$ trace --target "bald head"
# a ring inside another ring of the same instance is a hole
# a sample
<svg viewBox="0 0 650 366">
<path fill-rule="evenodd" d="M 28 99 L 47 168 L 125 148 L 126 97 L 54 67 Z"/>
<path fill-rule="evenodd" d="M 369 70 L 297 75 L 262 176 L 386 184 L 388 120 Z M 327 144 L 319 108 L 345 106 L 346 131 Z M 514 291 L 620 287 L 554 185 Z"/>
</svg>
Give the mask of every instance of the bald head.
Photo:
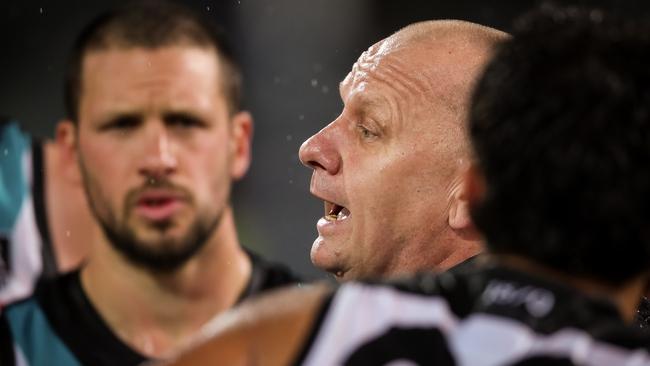
<svg viewBox="0 0 650 366">
<path fill-rule="evenodd" d="M 469 151 L 465 130 L 466 112 L 474 82 L 489 58 L 495 44 L 507 37 L 504 33 L 471 23 L 456 21 L 431 21 L 411 25 L 374 45 L 362 54 L 339 87 L 344 108 L 339 117 L 303 144 L 300 154 L 302 162 L 314 169 L 310 192 L 325 201 L 325 216 L 318 224 L 319 236 L 312 248 L 311 257 L 315 265 L 334 273 L 343 279 L 392 275 L 424 270 L 444 270 L 477 253 L 481 248 L 472 230 L 460 180 L 462 164 Z"/>
<path fill-rule="evenodd" d="M 481 25 L 464 21 L 452 20 L 434 20 L 416 23 L 406 26 L 389 37 L 378 42 L 363 53 L 344 82 L 359 75 L 365 76 L 365 73 L 354 73 L 365 68 L 372 69 L 398 88 L 402 87 L 402 94 L 418 94 L 421 100 L 420 107 L 424 107 L 423 113 L 436 114 L 436 124 L 427 128 L 436 129 L 439 136 L 445 136 L 445 143 L 451 149 L 463 154 L 467 152 L 465 128 L 470 98 L 475 82 L 489 59 L 496 45 L 509 37 L 507 33 Z"/>
</svg>

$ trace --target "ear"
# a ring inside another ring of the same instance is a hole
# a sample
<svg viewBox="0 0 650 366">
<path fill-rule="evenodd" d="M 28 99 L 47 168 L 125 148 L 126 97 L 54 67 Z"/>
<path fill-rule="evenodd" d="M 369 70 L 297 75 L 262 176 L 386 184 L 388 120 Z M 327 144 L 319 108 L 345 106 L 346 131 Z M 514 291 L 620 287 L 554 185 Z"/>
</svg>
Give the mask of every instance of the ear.
<svg viewBox="0 0 650 366">
<path fill-rule="evenodd" d="M 468 163 L 463 167 L 458 179 L 457 185 L 453 192 L 449 213 L 449 224 L 452 229 L 459 231 L 468 231 L 476 234 L 476 230 L 471 219 L 470 208 L 475 203 L 483 197 L 484 191 L 484 183 L 483 179 L 474 163 Z"/>
<path fill-rule="evenodd" d="M 235 181 L 240 179 L 247 173 L 251 160 L 251 148 L 253 132 L 253 120 L 251 114 L 246 111 L 240 111 L 232 118 L 231 125 L 231 149 L 232 157 L 231 176 Z"/>
<path fill-rule="evenodd" d="M 56 149 L 60 152 L 59 166 L 67 180 L 68 180 L 75 184 L 81 184 L 81 176 L 77 160 L 78 156 L 76 138 L 77 135 L 76 126 L 71 120 L 62 120 L 56 125 L 55 140 Z"/>
</svg>

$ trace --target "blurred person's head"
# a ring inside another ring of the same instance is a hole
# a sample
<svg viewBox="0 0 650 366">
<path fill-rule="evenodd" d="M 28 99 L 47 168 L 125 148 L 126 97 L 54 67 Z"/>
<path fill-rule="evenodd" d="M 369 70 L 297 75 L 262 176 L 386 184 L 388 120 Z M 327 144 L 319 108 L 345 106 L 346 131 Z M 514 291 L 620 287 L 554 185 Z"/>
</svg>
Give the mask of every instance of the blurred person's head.
<svg viewBox="0 0 650 366">
<path fill-rule="evenodd" d="M 60 126 L 60 133 L 67 136 L 76 153 L 90 207 L 112 246 L 134 263 L 158 270 L 175 269 L 200 250 L 207 241 L 218 233 L 224 214 L 230 215 L 229 199 L 232 181 L 240 178 L 247 172 L 252 124 L 250 115 L 240 109 L 241 72 L 220 32 L 211 24 L 179 4 L 157 1 L 140 1 L 119 8 L 97 19 L 81 35 L 74 47 L 68 66 L 65 88 L 68 121 Z"/>
<path fill-rule="evenodd" d="M 505 33 L 475 24 L 458 21 L 430 21 L 411 25 L 372 46 L 362 54 L 340 86 L 340 92 L 344 107 L 341 115 L 305 142 L 300 149 L 300 159 L 313 170 L 310 192 L 324 201 L 324 216 L 318 222 L 318 237 L 312 246 L 311 259 L 316 266 L 335 274 L 340 279 L 393 275 L 423 270 L 444 270 L 479 252 L 481 248 L 470 221 L 461 176 L 469 155 L 465 124 L 470 92 L 475 79 L 487 60 L 495 43 L 507 37 Z"/>
<path fill-rule="evenodd" d="M 647 28 L 610 18 L 597 11 L 546 9 L 523 19 L 510 40 L 501 45 L 478 85 L 473 98 L 470 121 L 471 140 L 475 149 L 477 165 L 471 184 L 472 218 L 485 237 L 489 251 L 498 255 L 514 255 L 570 275 L 616 285 L 637 277 L 650 268 L 650 214 L 647 207 L 650 197 L 650 65 L 650 34 Z"/>
</svg>

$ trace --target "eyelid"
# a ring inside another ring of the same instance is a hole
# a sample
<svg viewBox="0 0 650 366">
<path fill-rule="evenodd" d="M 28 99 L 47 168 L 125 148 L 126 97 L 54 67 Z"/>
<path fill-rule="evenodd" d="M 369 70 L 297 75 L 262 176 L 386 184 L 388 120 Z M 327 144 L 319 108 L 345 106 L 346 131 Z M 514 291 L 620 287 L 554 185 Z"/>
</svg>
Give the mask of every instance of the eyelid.
<svg viewBox="0 0 650 366">
<path fill-rule="evenodd" d="M 206 127 L 207 123 L 199 117 L 194 116 L 186 113 L 171 113 L 164 116 L 164 120 L 166 124 L 170 125 L 174 125 L 178 126 L 179 125 L 183 127 Z"/>
<path fill-rule="evenodd" d="M 373 140 L 379 137 L 381 133 L 380 131 L 377 131 L 377 129 L 372 127 L 369 127 L 367 123 L 357 122 L 356 127 L 360 134 L 363 139 L 371 139 Z M 366 136 L 366 134 L 368 134 L 371 136 Z"/>
<path fill-rule="evenodd" d="M 122 115 L 113 117 L 102 123 L 98 126 L 98 130 L 103 131 L 113 130 L 118 129 L 128 129 L 136 127 L 141 122 L 141 118 L 136 115 Z"/>
</svg>

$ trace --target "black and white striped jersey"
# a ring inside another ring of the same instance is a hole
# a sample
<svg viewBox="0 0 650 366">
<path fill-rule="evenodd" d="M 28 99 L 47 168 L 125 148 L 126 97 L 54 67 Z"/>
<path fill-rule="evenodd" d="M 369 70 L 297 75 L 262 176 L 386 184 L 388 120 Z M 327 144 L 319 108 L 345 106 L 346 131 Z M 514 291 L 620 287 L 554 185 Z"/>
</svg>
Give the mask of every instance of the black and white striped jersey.
<svg viewBox="0 0 650 366">
<path fill-rule="evenodd" d="M 341 286 L 325 303 L 308 340 L 296 363 L 303 365 L 458 365 L 469 366 L 492 365 L 650 365 L 649 345 L 650 338 L 636 327 L 626 325 L 614 305 L 605 299 L 586 296 L 568 287 L 520 272 L 496 266 L 477 267 L 440 275 L 424 274 L 400 283 L 385 284 L 375 283 L 352 283 Z"/>
</svg>

